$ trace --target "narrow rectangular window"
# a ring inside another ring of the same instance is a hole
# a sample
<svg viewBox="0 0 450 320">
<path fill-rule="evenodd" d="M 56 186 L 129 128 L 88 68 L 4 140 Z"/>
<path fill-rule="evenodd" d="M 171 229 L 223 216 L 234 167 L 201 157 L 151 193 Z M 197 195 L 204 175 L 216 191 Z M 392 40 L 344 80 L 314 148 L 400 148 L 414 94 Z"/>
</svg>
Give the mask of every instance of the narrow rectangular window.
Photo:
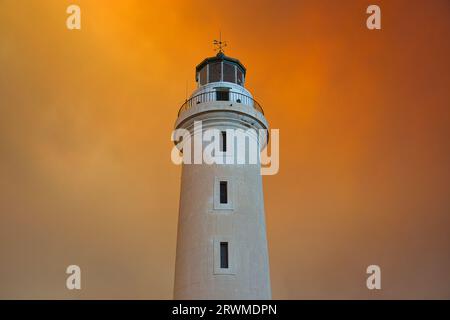
<svg viewBox="0 0 450 320">
<path fill-rule="evenodd" d="M 228 242 L 220 242 L 220 268 L 227 268 L 229 267 L 228 254 Z"/>
<path fill-rule="evenodd" d="M 228 182 L 226 181 L 220 181 L 220 203 L 223 204 L 227 204 L 228 202 Z"/>
<path fill-rule="evenodd" d="M 222 152 L 226 152 L 227 150 L 227 144 L 226 135 L 226 131 L 221 131 L 221 150 Z"/>
</svg>

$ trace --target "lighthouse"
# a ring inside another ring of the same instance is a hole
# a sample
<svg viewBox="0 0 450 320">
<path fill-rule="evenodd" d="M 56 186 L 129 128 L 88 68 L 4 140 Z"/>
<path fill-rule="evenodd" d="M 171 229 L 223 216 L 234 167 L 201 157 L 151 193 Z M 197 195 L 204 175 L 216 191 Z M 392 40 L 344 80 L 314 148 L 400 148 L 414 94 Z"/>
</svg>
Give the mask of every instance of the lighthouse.
<svg viewBox="0 0 450 320">
<path fill-rule="evenodd" d="M 271 299 L 271 292 L 263 190 L 259 153 L 266 147 L 268 138 L 268 124 L 262 108 L 245 87 L 246 77 L 246 68 L 239 60 L 225 55 L 222 41 L 215 41 L 219 47 L 217 55 L 205 59 L 196 67 L 195 76 L 197 87 L 179 110 L 175 127 L 201 137 L 209 130 L 218 133 L 215 137 L 218 141 L 220 157 L 225 160 L 217 163 L 208 163 L 196 161 L 182 163 L 174 290 L 174 299 Z M 236 143 L 234 132 L 246 132 L 246 142 L 243 147 Z M 248 146 L 256 146 L 256 161 L 249 161 L 254 151 Z M 243 152 L 246 161 L 237 161 L 238 155 Z M 206 143 L 203 138 L 200 146 L 205 149 Z M 193 146 L 189 153 L 195 154 Z M 258 135 L 253 132 L 266 132 Z"/>
</svg>

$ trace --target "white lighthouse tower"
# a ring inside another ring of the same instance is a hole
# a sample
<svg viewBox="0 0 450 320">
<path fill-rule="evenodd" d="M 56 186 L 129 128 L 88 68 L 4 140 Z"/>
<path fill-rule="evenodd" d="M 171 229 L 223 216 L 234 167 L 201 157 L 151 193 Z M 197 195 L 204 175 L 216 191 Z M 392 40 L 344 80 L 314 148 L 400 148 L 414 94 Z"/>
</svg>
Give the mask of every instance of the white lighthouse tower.
<svg viewBox="0 0 450 320">
<path fill-rule="evenodd" d="M 263 189 L 260 169 L 259 152 L 267 145 L 267 135 L 250 135 L 251 143 L 257 146 L 258 159 L 256 163 L 234 164 L 183 164 L 182 168 L 174 291 L 174 299 L 271 299 L 268 251 L 266 234 Z M 207 58 L 196 67 L 196 76 L 197 88 L 182 106 L 174 128 L 189 130 L 193 136 L 195 124 L 201 122 L 202 126 L 200 134 L 209 129 L 220 130 L 220 147 L 225 154 L 230 148 L 237 149 L 231 142 L 230 130 L 268 130 L 268 125 L 261 107 L 245 87 L 246 69 L 239 60 L 226 56 L 222 50 L 222 42 L 218 42 L 220 50 L 216 56 Z"/>
</svg>

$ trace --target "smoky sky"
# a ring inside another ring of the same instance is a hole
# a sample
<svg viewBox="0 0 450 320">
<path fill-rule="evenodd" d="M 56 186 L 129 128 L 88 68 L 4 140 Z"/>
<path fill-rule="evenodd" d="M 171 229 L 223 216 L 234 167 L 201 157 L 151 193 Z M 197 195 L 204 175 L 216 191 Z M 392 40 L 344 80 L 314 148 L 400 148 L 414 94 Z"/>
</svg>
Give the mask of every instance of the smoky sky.
<svg viewBox="0 0 450 320">
<path fill-rule="evenodd" d="M 81 0 L 82 30 L 68 31 L 65 24 L 68 1 L 44 0 L 2 0 L 0 6 L 0 298 L 103 298 L 172 299 L 181 168 L 170 161 L 171 133 L 180 106 L 195 87 L 194 67 L 208 56 L 214 55 L 212 41 L 221 32 L 228 45 L 225 53 L 241 60 L 247 68 L 247 87 L 263 107 L 270 126 L 280 130 L 280 173 L 263 178 L 273 298 L 280 299 L 374 299 L 450 298 L 450 171 L 449 125 L 450 77 L 450 6 L 448 1 L 377 1 L 382 11 L 382 30 L 369 31 L 366 27 L 368 1 L 230 1 L 226 3 L 206 1 Z M 78 264 L 82 271 L 82 291 L 68 291 L 65 286 L 67 265 Z M 366 290 L 366 267 L 374 263 L 382 267 L 382 291 Z"/>
</svg>

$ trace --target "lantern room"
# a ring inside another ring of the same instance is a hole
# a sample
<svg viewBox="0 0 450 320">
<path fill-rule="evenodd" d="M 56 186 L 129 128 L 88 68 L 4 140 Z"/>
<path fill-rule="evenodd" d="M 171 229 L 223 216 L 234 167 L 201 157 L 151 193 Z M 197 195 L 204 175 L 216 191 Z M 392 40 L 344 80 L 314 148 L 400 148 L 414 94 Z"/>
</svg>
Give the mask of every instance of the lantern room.
<svg viewBox="0 0 450 320">
<path fill-rule="evenodd" d="M 216 56 L 204 59 L 196 68 L 196 81 L 199 87 L 203 86 L 210 83 L 219 82 L 227 82 L 239 85 L 243 87 L 245 82 L 246 69 L 239 60 L 226 56 L 221 50 Z"/>
</svg>

